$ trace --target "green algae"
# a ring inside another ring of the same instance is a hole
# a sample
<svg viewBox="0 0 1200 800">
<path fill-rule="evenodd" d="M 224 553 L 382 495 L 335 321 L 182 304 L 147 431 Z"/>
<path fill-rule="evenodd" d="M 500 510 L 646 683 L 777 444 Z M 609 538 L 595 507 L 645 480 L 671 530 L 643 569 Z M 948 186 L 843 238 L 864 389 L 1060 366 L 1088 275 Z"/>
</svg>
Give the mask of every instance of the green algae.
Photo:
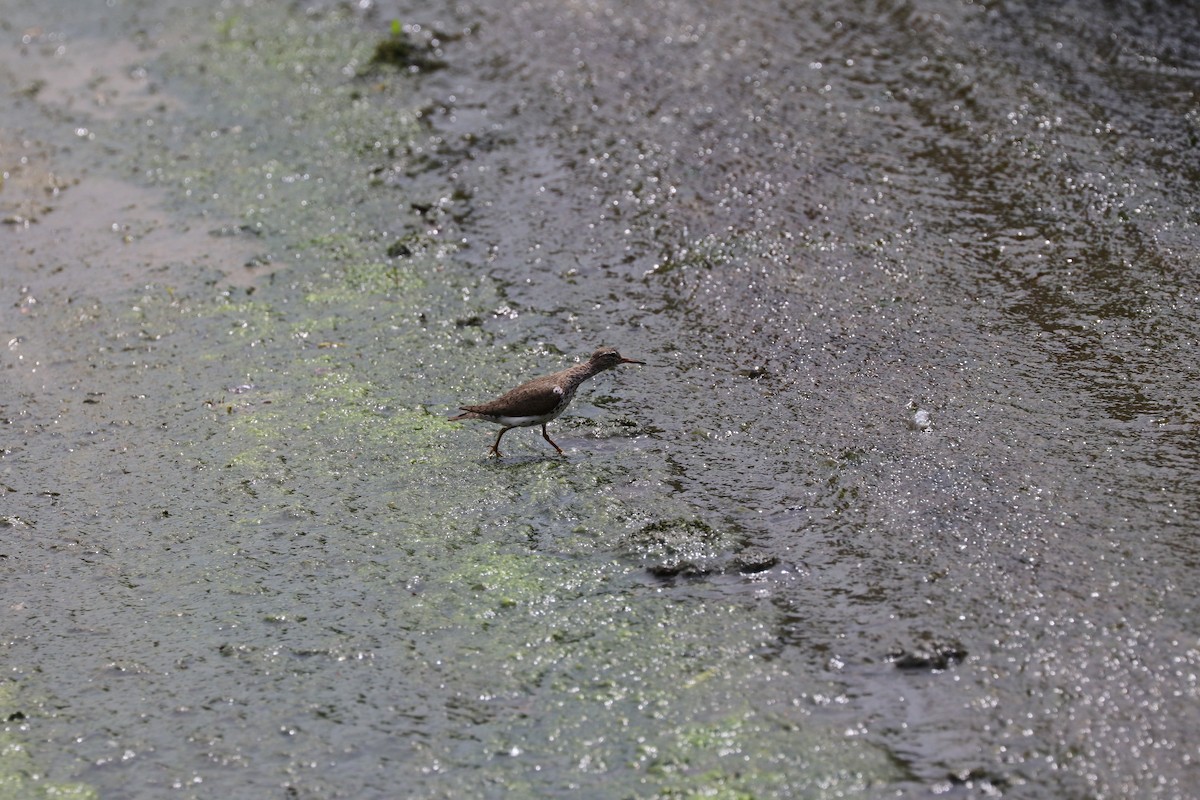
<svg viewBox="0 0 1200 800">
<path fill-rule="evenodd" d="M 397 265 L 379 262 L 349 264 L 342 269 L 342 280 L 319 289 L 315 288 L 306 295 L 306 301 L 315 305 L 324 304 L 335 304 L 345 302 L 357 295 L 369 294 L 384 295 L 409 295 L 424 289 L 424 281 L 413 271 L 403 270 Z"/>
<path fill-rule="evenodd" d="M 191 50 L 172 52 L 159 61 L 165 74 L 196 88 L 196 99 L 209 105 L 209 115 L 188 125 L 177 125 L 174 140 L 148 136 L 137 126 L 128 132 L 144 140 L 142 173 L 155 184 L 181 192 L 186 200 L 238 220 L 233 229 L 242 236 L 283 236 L 281 258 L 306 256 L 305 243 L 323 244 L 329 236 L 367 251 L 370 237 L 359 225 L 394 203 L 391 192 L 376 192 L 350 200 L 356 188 L 352 176 L 370 172 L 361 159 L 401 147 L 419 134 L 419 99 L 403 80 L 365 84 L 358 72 L 371 56 L 346 9 L 333 8 L 296 18 L 268 6 L 245 6 L 235 15 L 199 21 L 212 27 L 213 34 L 200 48 L 206 55 L 198 60 Z M 221 108 L 229 115 L 226 124 L 214 127 L 210 117 Z M 260 97 L 271 97 L 271 109 L 259 109 Z M 344 211 L 352 201 L 356 211 Z"/>
<path fill-rule="evenodd" d="M 838 740 L 770 716 L 750 712 L 714 721 L 679 726 L 658 745 L 640 748 L 637 758 L 647 772 L 661 778 L 664 786 L 655 794 L 655 798 L 755 798 L 796 795 L 812 798 L 862 796 L 875 787 L 903 777 L 882 750 L 861 747 L 851 739 Z"/>
<path fill-rule="evenodd" d="M 11 682 L 0 687 L 0 710 L 4 717 L 4 727 L 0 732 L 0 800 L 48 800 L 53 797 L 65 800 L 95 800 L 100 796 L 95 788 L 80 782 L 61 781 L 51 780 L 39 772 L 34 753 L 30 751 L 26 738 L 34 715 L 23 712 L 18 702 L 19 688 Z"/>
<path fill-rule="evenodd" d="M 417 234 L 409 234 L 387 246 L 382 253 L 376 236 L 363 237 L 361 233 L 335 232 L 313 237 L 295 252 L 306 259 L 330 265 L 323 280 L 310 286 L 305 298 L 307 303 L 333 305 L 360 301 L 365 294 L 384 297 L 396 303 L 412 303 L 427 286 L 423 275 L 437 271 L 439 261 L 453 250 L 433 251 L 431 239 Z"/>
</svg>

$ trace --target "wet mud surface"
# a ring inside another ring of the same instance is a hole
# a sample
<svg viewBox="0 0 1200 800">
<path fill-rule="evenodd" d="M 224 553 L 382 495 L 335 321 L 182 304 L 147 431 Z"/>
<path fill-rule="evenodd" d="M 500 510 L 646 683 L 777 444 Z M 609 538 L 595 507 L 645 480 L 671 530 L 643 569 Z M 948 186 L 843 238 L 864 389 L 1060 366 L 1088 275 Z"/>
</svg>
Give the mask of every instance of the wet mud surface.
<svg viewBox="0 0 1200 800">
<path fill-rule="evenodd" d="M 19 797 L 352 797 L 460 797 L 1191 797 L 1198 783 L 1196 587 L 1200 402 L 1197 398 L 1197 27 L 1177 5 L 895 3 L 818 7 L 742 2 L 721 11 L 686 2 L 469 6 L 118 3 L 103 10 L 7 3 L 0 26 L 0 235 L 6 256 L 0 271 L 0 569 L 4 570 L 1 783 Z M 593 378 L 551 430 L 563 459 L 532 428 L 506 434 L 504 459 L 486 457 L 494 428 L 446 422 L 453 409 L 572 363 L 603 343 L 648 365 Z"/>
</svg>

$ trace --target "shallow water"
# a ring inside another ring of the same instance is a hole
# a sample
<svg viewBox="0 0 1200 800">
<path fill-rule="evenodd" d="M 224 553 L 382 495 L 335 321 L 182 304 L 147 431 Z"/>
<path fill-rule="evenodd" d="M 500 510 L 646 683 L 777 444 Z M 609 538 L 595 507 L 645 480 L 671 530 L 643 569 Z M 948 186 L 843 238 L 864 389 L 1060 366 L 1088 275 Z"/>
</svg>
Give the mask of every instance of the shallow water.
<svg viewBox="0 0 1200 800">
<path fill-rule="evenodd" d="M 1196 342 L 1197 26 L 1182 5 L 858 3 L 832 10 L 747 1 L 733 6 L 528 2 L 512 8 L 215 5 L 200 11 L 129 2 L 101 13 L 6 7 L 0 145 L 6 248 L 0 517 L 5 578 L 6 741 L 22 748 L 0 771 L 26 794 L 339 797 L 406 796 L 832 796 L 1191 797 L 1197 789 L 1197 420 Z M 583 355 L 602 342 L 651 363 L 599 376 L 552 429 L 562 460 L 531 430 L 507 434 L 504 460 L 484 458 L 493 428 L 445 423 L 446 413 Z M 448 66 L 419 74 L 370 63 L 393 18 Z"/>
</svg>

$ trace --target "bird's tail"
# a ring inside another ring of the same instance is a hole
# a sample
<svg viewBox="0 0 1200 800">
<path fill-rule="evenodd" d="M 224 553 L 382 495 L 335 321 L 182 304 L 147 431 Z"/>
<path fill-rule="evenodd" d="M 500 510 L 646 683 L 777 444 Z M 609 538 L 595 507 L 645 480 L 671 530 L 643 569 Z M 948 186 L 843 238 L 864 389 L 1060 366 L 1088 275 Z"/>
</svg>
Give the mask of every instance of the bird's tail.
<svg viewBox="0 0 1200 800">
<path fill-rule="evenodd" d="M 470 411 L 465 411 L 467 412 L 449 418 L 449 421 L 456 421 L 468 419 L 473 419 L 477 418 L 477 414 Z"/>
</svg>

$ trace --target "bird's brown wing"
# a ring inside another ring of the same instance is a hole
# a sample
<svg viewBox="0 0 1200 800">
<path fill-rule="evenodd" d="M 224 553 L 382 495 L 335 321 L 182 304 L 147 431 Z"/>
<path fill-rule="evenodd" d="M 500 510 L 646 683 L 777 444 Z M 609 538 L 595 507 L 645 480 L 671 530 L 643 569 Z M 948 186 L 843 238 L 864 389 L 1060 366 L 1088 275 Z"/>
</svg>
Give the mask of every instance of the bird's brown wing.
<svg viewBox="0 0 1200 800">
<path fill-rule="evenodd" d="M 487 403 L 471 406 L 463 406 L 464 410 L 491 415 L 516 416 L 539 416 L 551 413 L 561 403 L 561 391 L 555 393 L 556 383 L 538 380 L 522 385 Z"/>
</svg>

